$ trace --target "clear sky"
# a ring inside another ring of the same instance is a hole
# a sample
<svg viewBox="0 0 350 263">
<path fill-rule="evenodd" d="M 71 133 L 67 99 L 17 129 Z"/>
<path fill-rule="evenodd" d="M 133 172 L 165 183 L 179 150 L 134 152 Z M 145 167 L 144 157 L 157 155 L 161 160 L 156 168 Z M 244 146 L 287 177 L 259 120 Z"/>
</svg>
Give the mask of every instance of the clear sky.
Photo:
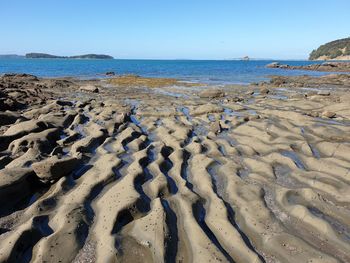
<svg viewBox="0 0 350 263">
<path fill-rule="evenodd" d="M 350 36 L 350 0 L 56 0 L 0 0 L 0 54 L 35 52 L 41 52 L 60 55 L 68 55 L 90 53 L 99 53 L 110 54 L 117 58 L 194 59 L 227 59 L 241 57 L 246 55 L 256 58 L 295 59 L 306 58 L 312 49 L 328 41 Z"/>
</svg>

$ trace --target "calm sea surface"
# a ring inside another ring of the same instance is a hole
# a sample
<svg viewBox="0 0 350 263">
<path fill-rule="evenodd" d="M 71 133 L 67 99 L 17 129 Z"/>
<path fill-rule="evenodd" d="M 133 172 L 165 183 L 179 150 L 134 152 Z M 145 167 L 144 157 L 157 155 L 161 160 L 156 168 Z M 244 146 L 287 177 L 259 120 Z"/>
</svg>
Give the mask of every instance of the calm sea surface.
<svg viewBox="0 0 350 263">
<path fill-rule="evenodd" d="M 27 73 L 36 75 L 42 77 L 53 77 L 72 76 L 82 78 L 102 78 L 104 73 L 112 70 L 118 74 L 135 74 L 150 77 L 169 77 L 178 78 L 187 81 L 201 82 L 211 84 L 246 84 L 263 80 L 267 80 L 269 75 L 298 75 L 305 74 L 317 76 L 327 74 L 321 72 L 275 69 L 269 69 L 264 66 L 274 61 L 267 60 L 251 61 L 237 61 L 223 60 L 219 61 L 209 60 L 109 60 L 87 60 L 53 59 L 0 59 L 0 74 L 7 73 Z M 320 62 L 300 61 L 278 61 L 284 64 L 295 65 L 306 65 Z"/>
</svg>

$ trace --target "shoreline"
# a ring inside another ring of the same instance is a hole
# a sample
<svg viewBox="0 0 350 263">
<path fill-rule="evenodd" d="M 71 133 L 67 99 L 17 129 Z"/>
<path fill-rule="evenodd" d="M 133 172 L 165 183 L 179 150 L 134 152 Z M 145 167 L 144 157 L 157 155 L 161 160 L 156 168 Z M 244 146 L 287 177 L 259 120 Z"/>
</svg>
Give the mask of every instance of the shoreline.
<svg viewBox="0 0 350 263">
<path fill-rule="evenodd" d="M 281 69 L 290 70 L 296 70 L 317 71 L 325 72 L 346 73 L 350 73 L 350 62 L 346 62 L 346 61 L 341 62 L 327 61 L 328 62 L 324 62 L 321 64 L 312 64 L 304 66 L 291 66 L 287 64 L 281 64 L 277 62 L 270 63 L 265 67 L 269 68 Z"/>
</svg>

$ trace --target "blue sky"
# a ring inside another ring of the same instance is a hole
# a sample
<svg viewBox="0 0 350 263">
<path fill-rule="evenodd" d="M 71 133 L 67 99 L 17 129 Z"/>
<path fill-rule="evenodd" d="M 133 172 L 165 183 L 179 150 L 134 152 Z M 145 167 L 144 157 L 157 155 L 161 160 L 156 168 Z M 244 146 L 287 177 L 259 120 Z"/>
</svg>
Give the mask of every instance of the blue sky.
<svg viewBox="0 0 350 263">
<path fill-rule="evenodd" d="M 350 36 L 350 0 L 179 0 L 77 0 L 62 0 L 58 1 L 40 0 L 0 0 L 0 54 L 35 52 L 42 52 L 61 55 L 68 55 L 88 53 L 101 53 L 113 55 L 117 58 L 192 59 L 227 59 L 241 57 L 246 55 L 257 58 L 294 59 L 306 58 L 312 49 L 326 42 L 336 39 Z"/>
</svg>

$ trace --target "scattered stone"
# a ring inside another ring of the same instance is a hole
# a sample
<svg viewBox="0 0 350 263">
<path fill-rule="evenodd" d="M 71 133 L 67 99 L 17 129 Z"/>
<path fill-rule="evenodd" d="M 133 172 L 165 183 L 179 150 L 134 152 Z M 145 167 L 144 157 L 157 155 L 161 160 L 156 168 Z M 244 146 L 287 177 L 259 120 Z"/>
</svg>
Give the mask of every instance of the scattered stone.
<svg viewBox="0 0 350 263">
<path fill-rule="evenodd" d="M 329 111 L 325 111 L 322 113 L 322 117 L 331 118 L 332 118 L 336 117 L 336 113 L 334 112 Z"/>
<path fill-rule="evenodd" d="M 81 86 L 80 89 L 82 91 L 97 93 L 99 92 L 99 90 L 96 86 L 92 85 L 84 85 L 86 86 Z"/>
<path fill-rule="evenodd" d="M 320 116 L 319 112 L 314 111 L 316 112 L 311 112 L 306 115 L 308 115 L 312 117 L 316 117 L 314 118 L 320 117 Z"/>
<path fill-rule="evenodd" d="M 243 119 L 246 123 L 247 122 L 250 120 L 249 116 L 244 116 Z"/>
<path fill-rule="evenodd" d="M 222 90 L 214 89 L 208 89 L 201 91 L 198 95 L 200 96 L 198 97 L 205 98 L 217 98 L 224 97 L 225 95 L 225 94 Z"/>
<path fill-rule="evenodd" d="M 270 93 L 270 90 L 268 88 L 264 87 L 260 89 L 260 94 L 265 95 Z"/>
<path fill-rule="evenodd" d="M 230 100 L 233 102 L 242 102 L 244 99 L 245 98 L 239 97 L 234 97 Z"/>
<path fill-rule="evenodd" d="M 271 81 L 270 79 L 270 84 L 277 87 L 280 87 L 284 85 L 288 82 L 288 78 L 284 76 L 272 76 Z"/>
<path fill-rule="evenodd" d="M 220 122 L 221 121 L 214 121 L 216 122 L 212 122 L 210 125 L 209 130 L 214 133 L 217 134 L 221 133 L 222 129 Z"/>
<path fill-rule="evenodd" d="M 317 95 L 326 96 L 330 96 L 330 91 L 322 90 L 321 90 L 317 92 Z"/>
<path fill-rule="evenodd" d="M 55 101 L 56 104 L 62 106 L 73 106 L 73 103 L 69 101 L 59 100 Z"/>
<path fill-rule="evenodd" d="M 249 120 L 256 120 L 260 119 L 260 115 L 254 114 L 256 115 L 251 115 L 249 116 Z"/>
</svg>

